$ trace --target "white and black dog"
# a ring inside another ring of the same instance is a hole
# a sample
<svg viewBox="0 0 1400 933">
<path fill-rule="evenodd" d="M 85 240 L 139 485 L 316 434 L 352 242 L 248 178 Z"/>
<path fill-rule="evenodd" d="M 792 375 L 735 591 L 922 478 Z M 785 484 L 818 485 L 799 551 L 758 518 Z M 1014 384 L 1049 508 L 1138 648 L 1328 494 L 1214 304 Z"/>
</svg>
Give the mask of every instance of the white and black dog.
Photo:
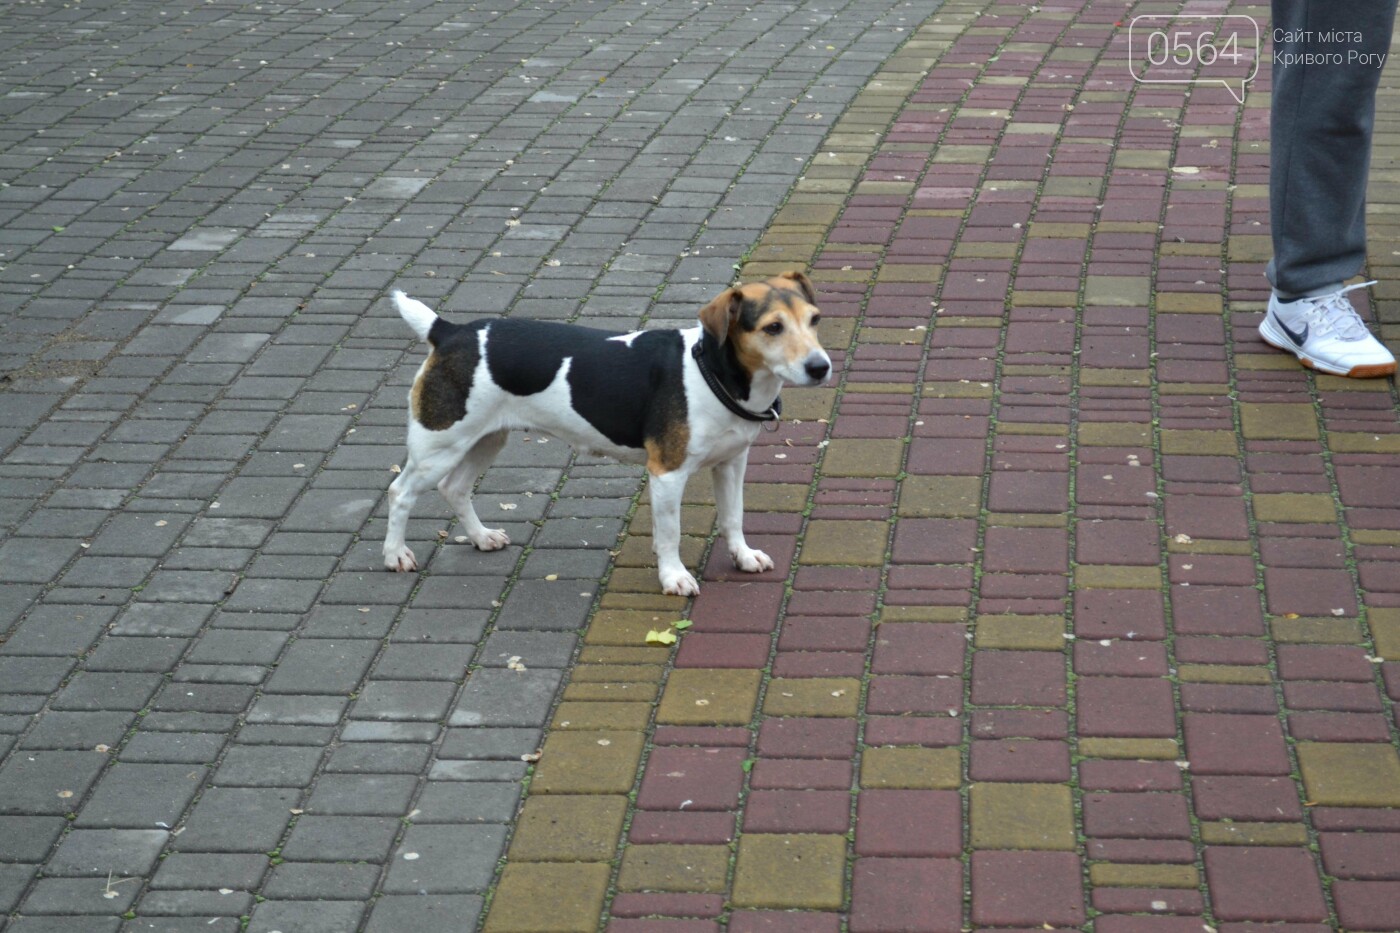
<svg viewBox="0 0 1400 933">
<path fill-rule="evenodd" d="M 688 478 L 703 467 L 712 467 L 719 529 L 738 568 L 756 573 L 774 567 L 769 555 L 749 547 L 743 536 L 743 481 L 748 451 L 763 422 L 778 420 L 782 385 L 818 386 L 828 377 L 832 363 L 816 337 L 819 314 L 811 281 L 800 271 L 726 290 L 698 313 L 700 327 L 621 334 L 558 323 L 501 319 L 454 325 L 400 291 L 392 299 L 406 322 L 431 347 L 411 386 L 406 465 L 389 489 L 390 510 L 383 553 L 389 570 L 413 571 L 418 565 L 403 536 L 416 497 L 436 484 L 460 518 L 468 538 L 481 550 L 495 550 L 510 544 L 503 530 L 485 528 L 473 508 L 471 492 L 514 428 L 539 431 L 567 441 L 576 448 L 646 465 L 650 476 L 654 547 L 663 592 L 688 596 L 698 593 L 698 583 L 681 562 L 679 550 L 682 494 Z"/>
</svg>

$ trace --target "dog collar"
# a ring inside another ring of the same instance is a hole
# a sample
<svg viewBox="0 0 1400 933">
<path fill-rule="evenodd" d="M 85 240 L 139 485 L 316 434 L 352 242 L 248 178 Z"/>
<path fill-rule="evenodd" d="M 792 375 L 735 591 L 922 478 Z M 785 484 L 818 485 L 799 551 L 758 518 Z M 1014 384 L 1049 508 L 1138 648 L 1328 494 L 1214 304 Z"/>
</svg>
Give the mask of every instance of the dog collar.
<svg viewBox="0 0 1400 933">
<path fill-rule="evenodd" d="M 704 356 L 703 338 L 694 344 L 692 354 L 699 370 L 712 392 L 728 410 L 746 420 L 763 423 L 779 421 L 782 409 L 781 398 L 776 398 L 769 409 L 759 414 L 743 407 L 723 386 L 714 372 L 710 369 Z"/>
</svg>

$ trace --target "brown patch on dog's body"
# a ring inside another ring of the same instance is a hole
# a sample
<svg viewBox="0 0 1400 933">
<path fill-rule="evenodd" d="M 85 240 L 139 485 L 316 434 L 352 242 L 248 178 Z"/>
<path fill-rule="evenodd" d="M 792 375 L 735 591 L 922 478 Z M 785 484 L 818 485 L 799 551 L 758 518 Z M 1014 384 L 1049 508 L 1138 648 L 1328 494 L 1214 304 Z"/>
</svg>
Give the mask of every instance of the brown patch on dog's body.
<svg viewBox="0 0 1400 933">
<path fill-rule="evenodd" d="M 690 435 L 689 425 L 684 420 L 670 423 L 660 437 L 648 437 L 644 443 L 647 454 L 647 469 L 653 475 L 661 475 L 678 469 L 684 462 L 688 454 Z"/>
<path fill-rule="evenodd" d="M 478 355 L 471 343 L 455 347 L 446 353 L 434 348 L 427 357 L 411 391 L 411 413 L 421 426 L 429 430 L 440 431 L 450 428 L 465 416 L 467 401 L 471 390 Z"/>
</svg>

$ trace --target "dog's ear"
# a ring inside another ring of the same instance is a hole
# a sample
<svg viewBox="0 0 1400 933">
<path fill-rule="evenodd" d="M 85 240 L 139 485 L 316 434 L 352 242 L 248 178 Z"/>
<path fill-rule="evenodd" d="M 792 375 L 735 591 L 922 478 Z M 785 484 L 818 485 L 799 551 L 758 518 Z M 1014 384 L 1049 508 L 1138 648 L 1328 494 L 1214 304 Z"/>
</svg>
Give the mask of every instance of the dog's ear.
<svg viewBox="0 0 1400 933">
<path fill-rule="evenodd" d="M 787 279 L 795 283 L 808 303 L 815 304 L 816 296 L 814 287 L 807 275 L 800 271 L 790 271 L 781 274 L 781 278 Z"/>
<path fill-rule="evenodd" d="M 737 288 L 729 288 L 700 310 L 698 317 L 705 331 L 709 332 L 722 346 L 727 339 L 730 328 L 737 320 L 742 308 L 743 300 L 742 292 Z"/>
</svg>

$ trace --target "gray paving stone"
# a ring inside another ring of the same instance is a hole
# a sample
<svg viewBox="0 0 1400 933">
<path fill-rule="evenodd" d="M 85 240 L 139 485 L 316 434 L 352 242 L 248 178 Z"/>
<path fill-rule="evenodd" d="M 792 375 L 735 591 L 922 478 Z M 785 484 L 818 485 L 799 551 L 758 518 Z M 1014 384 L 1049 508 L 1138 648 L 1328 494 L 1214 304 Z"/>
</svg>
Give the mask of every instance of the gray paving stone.
<svg viewBox="0 0 1400 933">
<path fill-rule="evenodd" d="M 127 672 L 123 673 L 82 671 L 73 676 L 69 683 L 54 697 L 53 708 L 63 710 L 137 710 L 145 706 L 161 685 L 163 679 L 159 674 Z"/>
<path fill-rule="evenodd" d="M 163 672 L 171 670 L 189 645 L 189 639 L 164 636 L 152 637 L 123 637 L 109 636 L 102 639 L 85 661 L 84 668 L 90 672 L 110 671 L 115 672 Z"/>
<path fill-rule="evenodd" d="M 497 631 L 488 637 L 482 647 L 479 663 L 489 667 L 505 667 L 515 657 L 527 668 L 565 668 L 571 663 L 579 638 L 575 635 L 566 633 L 509 631 Z"/>
<path fill-rule="evenodd" d="M 543 729 L 470 727 L 466 728 L 449 728 L 438 753 L 439 757 L 445 759 L 492 759 L 510 761 L 520 761 L 522 755 L 538 751 L 543 739 Z"/>
<path fill-rule="evenodd" d="M 174 841 L 174 849 L 185 852 L 266 852 L 275 848 L 291 818 L 290 810 L 298 805 L 299 791 L 288 788 L 226 788 L 214 787 L 205 791 L 194 806 L 186 820 L 184 832 Z"/>
<path fill-rule="evenodd" d="M 105 872 L 99 877 L 44 877 L 36 882 L 21 906 L 22 912 L 29 915 L 110 915 L 127 911 L 140 893 L 140 886 L 133 881 L 122 884 L 109 884 Z"/>
<path fill-rule="evenodd" d="M 242 929 L 241 919 L 234 917 L 172 917 L 168 918 L 140 916 L 121 925 L 121 933 L 236 933 Z"/>
<path fill-rule="evenodd" d="M 328 815 L 370 815 L 401 816 L 406 813 L 418 785 L 418 777 L 408 774 L 325 774 L 318 779 L 305 808 L 308 813 Z"/>
<path fill-rule="evenodd" d="M 269 857 L 261 853 L 220 853 L 174 852 L 161 861 L 151 883 L 152 889 L 216 889 L 224 887 L 240 890 L 255 890 L 270 866 Z"/>
<path fill-rule="evenodd" d="M 99 746 L 116 747 L 138 716 L 135 712 L 77 712 L 47 711 L 37 718 L 33 727 L 23 738 L 18 747 L 28 750 L 94 750 Z"/>
<path fill-rule="evenodd" d="M 73 659 L 64 657 L 0 657 L 0 684 L 6 692 L 23 693 L 48 693 L 56 690 L 76 664 Z"/>
<path fill-rule="evenodd" d="M 80 812 L 74 825 L 78 827 L 147 828 L 156 827 L 169 829 L 173 827 L 200 787 L 206 773 L 204 768 L 180 764 L 141 764 L 119 761 L 109 768 Z"/>
<path fill-rule="evenodd" d="M 227 740 L 225 735 L 217 733 L 169 732 L 154 732 L 140 731 L 129 739 L 120 751 L 119 760 L 126 762 L 160 763 L 165 762 L 186 764 L 213 763 Z"/>
<path fill-rule="evenodd" d="M 111 630 L 113 634 L 140 636 L 165 636 L 188 637 L 197 634 L 213 612 L 213 606 L 188 603 L 154 603 L 142 602 L 126 607 Z"/>
<path fill-rule="evenodd" d="M 334 749 L 325 769 L 330 772 L 351 773 L 416 774 L 421 772 L 430 755 L 430 749 L 420 743 L 356 743 L 343 745 Z"/>
<path fill-rule="evenodd" d="M 155 864 L 160 853 L 171 837 L 169 831 L 158 829 L 75 829 L 61 840 L 56 851 L 44 868 L 48 875 L 105 877 L 110 873 L 115 876 L 146 876 Z"/>
<path fill-rule="evenodd" d="M 328 696 L 278 695 L 260 696 L 247 715 L 248 723 L 271 723 L 297 725 L 333 725 L 339 722 L 351 701 L 347 698 Z"/>
<path fill-rule="evenodd" d="M 474 646 L 469 644 L 392 644 L 384 650 L 375 666 L 372 677 L 378 680 L 459 680 L 465 678 L 467 668 L 474 654 Z"/>
<path fill-rule="evenodd" d="M 43 861 L 55 841 L 67 825 L 67 821 L 60 817 L 16 816 L 0 816 L 0 863 L 23 862 L 35 863 Z"/>
<path fill-rule="evenodd" d="M 473 895 L 388 895 L 377 899 L 364 933 L 399 933 L 399 931 L 412 930 L 416 933 L 455 933 L 460 930 L 474 928 L 483 906 L 483 898 Z"/>
<path fill-rule="evenodd" d="M 498 825 L 415 825 L 408 828 L 399 847 L 394 852 L 384 886 L 385 893 L 458 894 L 484 891 L 494 874 L 497 860 L 504 850 L 505 828 Z M 403 856 L 415 854 L 417 858 L 409 860 Z"/>
<path fill-rule="evenodd" d="M 322 756 L 322 749 L 297 747 L 233 745 L 227 751 L 213 778 L 222 787 L 299 787 L 309 785 Z"/>
<path fill-rule="evenodd" d="M 38 870 L 37 865 L 0 864 L 0 913 L 9 914 L 18 904 L 25 889 Z"/>
<path fill-rule="evenodd" d="M 106 756 L 92 751 L 33 751 L 10 756 L 0 767 L 0 813 L 24 815 L 63 814 L 76 810 L 83 797 L 107 762 Z"/>
<path fill-rule="evenodd" d="M 477 671 L 469 678 L 449 719 L 451 726 L 542 726 L 546 720 L 560 679 L 558 671 L 538 670 L 515 671 L 504 669 L 483 669 Z"/>
<path fill-rule="evenodd" d="M 445 715 L 457 690 L 457 685 L 449 682 L 375 680 L 367 683 L 350 711 L 350 717 L 358 719 L 401 721 L 440 721 Z"/>
<path fill-rule="evenodd" d="M 514 782 L 470 782 L 436 781 L 428 783 L 419 799 L 417 807 L 418 813 L 413 818 L 414 823 L 506 823 L 513 819 L 517 811 L 521 795 L 521 786 Z"/>
<path fill-rule="evenodd" d="M 315 901 L 269 900 L 258 904 L 246 929 L 247 933 L 280 933 L 285 930 L 300 933 L 338 933 L 356 929 L 365 910 L 365 905 L 358 901 L 341 901 L 321 900 Z"/>
<path fill-rule="evenodd" d="M 282 848 L 283 857 L 295 861 L 360 861 L 383 862 L 401 825 L 398 820 L 390 817 L 362 816 L 324 816 L 307 814 L 299 817 L 287 842 Z"/>
<path fill-rule="evenodd" d="M 116 933 L 121 925 L 121 920 L 115 917 L 35 917 L 18 917 L 7 927 L 7 931 L 19 931 L 19 933 Z"/>
<path fill-rule="evenodd" d="M 0 655 L 76 655 L 88 649 L 111 620 L 115 610 L 104 606 L 83 606 L 79 607 L 47 605 L 37 608 L 26 616 L 17 629 L 0 647 Z M 5 680 L 7 685 L 13 681 Z"/>
<path fill-rule="evenodd" d="M 304 638 L 292 644 L 287 650 L 265 688 L 268 693 L 329 694 L 347 694 L 353 691 L 366 672 L 379 646 L 379 642 L 362 639 L 345 640 L 340 639 Z"/>
<path fill-rule="evenodd" d="M 250 892 L 233 890 L 228 893 L 218 889 L 201 891 L 187 890 L 166 890 L 149 892 L 140 900 L 139 913 L 140 917 L 157 917 L 164 916 L 187 917 L 191 915 L 210 917 L 220 915 L 238 922 L 237 918 L 247 915 L 253 907 L 254 897 Z M 206 919 L 205 926 L 212 926 Z"/>
<path fill-rule="evenodd" d="M 260 893 L 270 899 L 289 899 L 368 900 L 374 892 L 380 873 L 380 866 L 372 864 L 349 864 L 341 862 L 285 862 L 274 868 L 270 877 Z"/>
</svg>

